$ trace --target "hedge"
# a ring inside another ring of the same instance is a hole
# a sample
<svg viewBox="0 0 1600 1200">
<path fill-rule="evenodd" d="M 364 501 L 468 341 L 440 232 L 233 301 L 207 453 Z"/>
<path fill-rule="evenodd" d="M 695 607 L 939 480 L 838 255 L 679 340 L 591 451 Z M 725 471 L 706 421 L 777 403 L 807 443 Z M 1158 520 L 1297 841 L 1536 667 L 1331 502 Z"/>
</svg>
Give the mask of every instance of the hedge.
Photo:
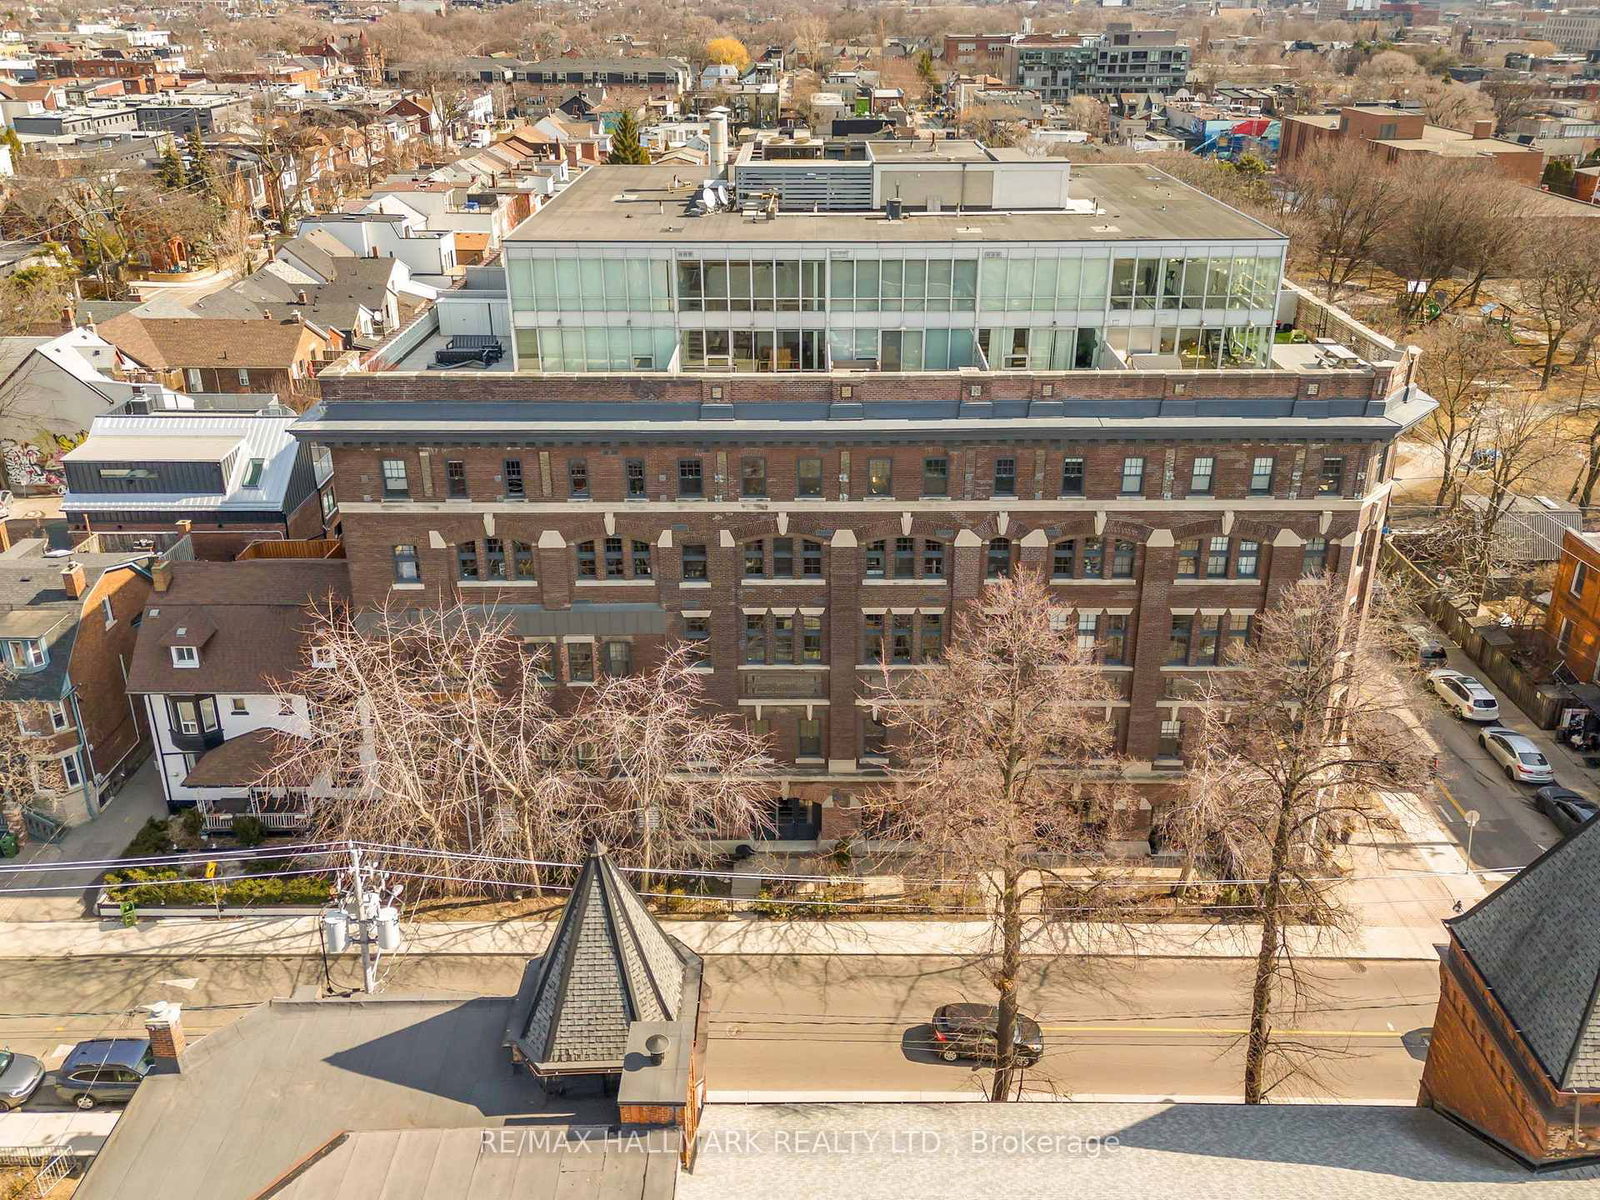
<svg viewBox="0 0 1600 1200">
<path fill-rule="evenodd" d="M 107 898 L 116 903 L 129 902 L 146 907 L 179 906 L 206 906 L 215 904 L 219 896 L 223 904 L 233 906 L 291 905 L 319 905 L 328 901 L 329 880 L 315 875 L 286 877 L 233 877 L 221 879 L 214 884 L 211 880 L 189 878 L 174 869 L 128 869 L 106 873 Z"/>
</svg>

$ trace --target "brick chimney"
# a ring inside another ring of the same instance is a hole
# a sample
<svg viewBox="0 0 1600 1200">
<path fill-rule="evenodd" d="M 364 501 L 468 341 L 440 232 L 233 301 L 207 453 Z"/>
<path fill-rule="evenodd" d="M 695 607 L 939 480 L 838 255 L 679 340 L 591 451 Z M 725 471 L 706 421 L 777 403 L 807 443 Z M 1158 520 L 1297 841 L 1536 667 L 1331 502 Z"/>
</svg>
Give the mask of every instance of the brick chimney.
<svg viewBox="0 0 1600 1200">
<path fill-rule="evenodd" d="M 81 563 L 74 561 L 69 561 L 60 572 L 63 588 L 69 599 L 81 599 L 87 590 L 87 581 L 85 569 Z"/>
<path fill-rule="evenodd" d="M 169 590 L 172 578 L 172 569 L 171 562 L 166 559 L 159 559 L 151 566 L 151 574 L 153 589 L 156 593 L 164 593 Z"/>
<path fill-rule="evenodd" d="M 1476 120 L 1472 123 L 1471 132 L 1472 138 L 1478 140 L 1494 138 L 1495 121 L 1491 119 Z"/>
<path fill-rule="evenodd" d="M 181 1069 L 179 1061 L 186 1045 L 181 1019 L 181 1005 L 171 1001 L 160 1001 L 150 1006 L 150 1014 L 145 1023 L 157 1072 L 176 1073 Z"/>
</svg>

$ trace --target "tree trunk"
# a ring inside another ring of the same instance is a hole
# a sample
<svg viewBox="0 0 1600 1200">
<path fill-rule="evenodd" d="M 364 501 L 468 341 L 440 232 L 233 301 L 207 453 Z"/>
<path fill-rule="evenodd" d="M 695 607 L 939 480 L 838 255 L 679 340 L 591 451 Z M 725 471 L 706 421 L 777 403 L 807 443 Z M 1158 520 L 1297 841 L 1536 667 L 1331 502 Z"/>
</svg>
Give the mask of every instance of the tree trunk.
<svg viewBox="0 0 1600 1200">
<path fill-rule="evenodd" d="M 1264 1080 L 1266 1060 L 1271 1034 L 1271 1008 L 1273 996 L 1273 981 L 1278 953 L 1282 876 L 1289 856 L 1292 810 L 1287 794 L 1279 804 L 1279 823 L 1276 832 L 1262 900 L 1261 934 L 1254 977 L 1244 1082 L 1244 1103 L 1261 1104 L 1264 1100 Z"/>
<path fill-rule="evenodd" d="M 1004 872 L 1001 900 L 1001 922 L 1002 946 L 998 976 L 995 983 L 998 996 L 996 1067 L 989 1101 L 1004 1102 L 1010 1100 L 1013 1080 L 1017 1073 L 1014 1061 L 1017 1002 L 1017 983 L 1021 962 L 1021 901 L 1019 872 L 1009 865 Z"/>
<path fill-rule="evenodd" d="M 1555 367 L 1555 362 L 1560 346 L 1563 330 L 1558 330 L 1551 333 L 1548 338 L 1547 347 L 1541 367 L 1541 374 L 1538 386 L 1539 390 L 1543 390 L 1547 388 Z"/>
</svg>

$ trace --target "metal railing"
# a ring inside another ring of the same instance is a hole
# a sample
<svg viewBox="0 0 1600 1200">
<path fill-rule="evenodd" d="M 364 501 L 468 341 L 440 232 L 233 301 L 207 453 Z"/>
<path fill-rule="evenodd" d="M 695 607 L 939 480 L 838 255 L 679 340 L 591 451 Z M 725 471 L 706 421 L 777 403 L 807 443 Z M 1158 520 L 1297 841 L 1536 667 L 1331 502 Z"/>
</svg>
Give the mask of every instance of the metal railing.
<svg viewBox="0 0 1600 1200">
<path fill-rule="evenodd" d="M 57 1155 L 44 1164 L 29 1182 L 30 1191 L 24 1194 L 39 1197 L 48 1197 L 58 1185 L 74 1174 L 76 1164 L 73 1159 L 65 1155 Z"/>
<path fill-rule="evenodd" d="M 21 809 L 26 833 L 30 840 L 40 844 L 54 844 L 64 837 L 68 827 L 65 822 L 28 804 L 22 804 Z"/>
</svg>

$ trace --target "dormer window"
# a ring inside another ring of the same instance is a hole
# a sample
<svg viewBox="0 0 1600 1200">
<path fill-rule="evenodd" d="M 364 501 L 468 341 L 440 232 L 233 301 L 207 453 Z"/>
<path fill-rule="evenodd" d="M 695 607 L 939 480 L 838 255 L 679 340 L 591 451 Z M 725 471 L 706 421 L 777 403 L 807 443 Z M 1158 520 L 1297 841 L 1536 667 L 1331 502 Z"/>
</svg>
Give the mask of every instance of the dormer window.
<svg viewBox="0 0 1600 1200">
<path fill-rule="evenodd" d="M 171 647 L 171 655 L 172 665 L 176 668 L 198 668 L 200 664 L 200 657 L 198 647 L 179 645 Z"/>
<path fill-rule="evenodd" d="M 36 639 L 10 639 L 4 642 L 6 663 L 14 671 L 20 673 L 32 673 L 43 669 L 49 662 L 48 652 L 42 642 Z"/>
<path fill-rule="evenodd" d="M 265 459 L 255 458 L 248 461 L 242 485 L 243 488 L 259 488 L 264 471 Z"/>
</svg>

